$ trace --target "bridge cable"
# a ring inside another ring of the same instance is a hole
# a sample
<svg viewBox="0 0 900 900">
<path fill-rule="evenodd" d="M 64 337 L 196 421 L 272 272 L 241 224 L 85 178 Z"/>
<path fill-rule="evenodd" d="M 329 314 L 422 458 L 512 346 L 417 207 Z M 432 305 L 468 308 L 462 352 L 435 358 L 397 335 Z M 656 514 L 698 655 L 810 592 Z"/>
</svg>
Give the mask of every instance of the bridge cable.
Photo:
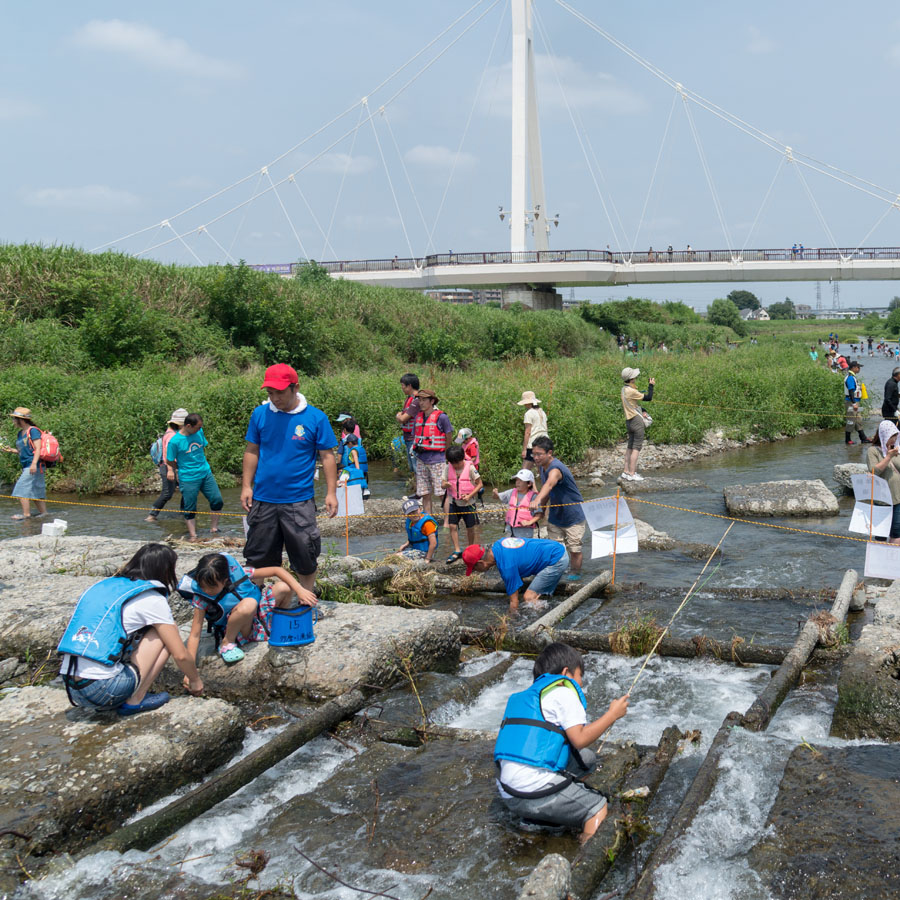
<svg viewBox="0 0 900 900">
<path fill-rule="evenodd" d="M 842 262 L 846 262 L 850 259 L 839 252 L 840 250 L 828 224 L 809 186 L 807 181 L 799 167 L 795 167 L 795 170 L 801 183 L 820 222 L 833 248 L 837 251 Z M 789 155 L 789 161 L 793 161 L 791 157 Z"/>
<path fill-rule="evenodd" d="M 898 193 L 810 155 L 794 151 L 795 162 L 882 201 L 893 203 Z M 789 148 L 777 139 L 693 91 L 683 89 L 687 98 L 749 136 L 773 150 L 783 154 Z M 572 6 L 565 0 L 556 0 L 556 3 L 656 77 L 674 89 L 677 85 L 676 80 L 654 65 Z M 889 195 L 888 199 L 861 185 Z"/>
<path fill-rule="evenodd" d="M 180 242 L 201 266 L 204 265 L 202 261 L 197 254 L 186 242 L 183 237 L 171 224 L 167 219 L 162 223 L 162 227 L 165 227 L 169 228 Z"/>
<path fill-rule="evenodd" d="M 385 86 L 475 10 L 487 0 L 478 0 L 454 20 L 416 53 L 384 79 L 374 88 L 368 92 L 370 96 Z M 273 166 L 345 117 L 357 107 L 357 101 L 324 124 L 301 141 L 266 164 Z M 260 170 L 255 170 L 240 179 L 169 217 L 169 221 L 176 219 L 239 186 L 253 177 Z M 161 222 L 154 224 L 114 240 L 100 245 L 90 252 L 94 253 L 158 227 L 164 227 Z"/>
<path fill-rule="evenodd" d="M 454 156 L 450 171 L 434 220 L 432 228 L 427 231 L 427 242 L 425 250 L 425 256 L 429 250 L 437 251 L 433 240 L 452 182 L 473 117 L 496 46 L 500 31 L 505 19 L 510 0 L 505 1 L 485 63 L 475 93 L 461 137 Z"/>
<path fill-rule="evenodd" d="M 320 234 L 325 238 L 327 246 L 332 248 L 331 249 L 336 258 L 337 255 L 327 238 L 320 222 L 313 209 L 299 185 L 299 183 L 293 175 L 289 175 L 287 180 L 291 183 L 293 183 L 313 222 L 316 226 Z"/>
<path fill-rule="evenodd" d="M 385 108 L 402 94 L 421 76 L 486 16 L 502 0 L 494 0 L 485 10 L 437 54 L 426 63 L 406 82 L 385 101 L 380 108 Z M 379 112 L 372 112 L 355 126 L 340 136 L 295 170 L 275 183 L 279 185 L 288 180 L 290 174 L 295 176 L 312 165 L 368 121 L 372 120 Z M 206 227 L 219 221 L 271 190 L 270 186 L 259 193 L 223 212 L 204 223 Z M 172 243 L 175 239 L 173 238 L 147 247 L 139 256 Z"/>
<path fill-rule="evenodd" d="M 613 234 L 613 239 L 617 244 L 621 245 L 620 239 L 614 224 L 593 168 L 582 135 L 582 130 L 577 123 L 568 97 L 559 74 L 555 56 L 546 31 L 535 8 L 533 14 L 535 23 L 549 54 L 556 81 L 563 99 L 574 131 L 586 163 L 590 175 L 596 190 L 611 230 Z"/>
<path fill-rule="evenodd" d="M 405 237 L 411 258 L 415 258 L 399 202 L 386 161 L 376 127 L 374 117 L 370 115 L 369 122 L 371 123 L 374 137 L 388 182 L 388 183 L 400 221 L 401 228 Z M 378 111 L 383 115 L 384 111 L 383 105 Z M 363 100 L 366 104 L 368 100 Z"/>
<path fill-rule="evenodd" d="M 883 222 L 893 209 L 900 208 L 900 195 L 891 206 L 889 206 L 863 238 L 856 247 L 852 255 L 856 254 L 869 238 Z"/>
<path fill-rule="evenodd" d="M 687 99 L 682 90 L 678 92 L 682 95 L 683 105 L 707 181 L 726 242 L 726 248 L 733 252 L 734 245 L 731 239 L 725 219 L 724 213 L 705 154 Z"/>
<path fill-rule="evenodd" d="M 754 220 L 748 232 L 745 240 L 739 253 L 743 254 L 757 225 L 784 164 L 786 159 L 786 155 L 781 155 L 775 174 L 767 190 Z"/>
<path fill-rule="evenodd" d="M 231 241 L 228 248 L 230 254 L 245 223 L 247 214 L 246 208 L 237 229 L 232 237 Z M 247 203 L 250 203 L 260 195 L 259 189 L 263 178 L 262 170 L 260 170 L 255 187 Z M 207 226 L 212 223 L 206 223 Z"/>
<path fill-rule="evenodd" d="M 331 245 L 329 239 L 332 230 L 342 196 L 344 185 L 352 163 L 356 140 L 361 122 L 366 109 L 365 105 L 360 100 L 359 107 L 360 111 L 356 128 L 353 132 L 349 153 L 347 159 L 338 189 L 333 210 L 329 222 L 322 251 L 322 257 L 325 256 L 326 248 Z M 335 259 L 337 259 L 337 254 L 332 250 Z"/>
<path fill-rule="evenodd" d="M 238 263 L 234 258 L 212 235 L 205 226 L 199 226 L 197 230 L 198 233 L 205 233 L 216 246 L 224 255 L 225 259 L 236 265 Z"/>
<path fill-rule="evenodd" d="M 303 259 L 308 261 L 309 257 L 290 216 L 274 183 L 268 170 L 268 167 L 264 167 L 263 171 L 267 178 L 279 205 L 287 220 L 293 234 L 299 246 Z"/>
</svg>

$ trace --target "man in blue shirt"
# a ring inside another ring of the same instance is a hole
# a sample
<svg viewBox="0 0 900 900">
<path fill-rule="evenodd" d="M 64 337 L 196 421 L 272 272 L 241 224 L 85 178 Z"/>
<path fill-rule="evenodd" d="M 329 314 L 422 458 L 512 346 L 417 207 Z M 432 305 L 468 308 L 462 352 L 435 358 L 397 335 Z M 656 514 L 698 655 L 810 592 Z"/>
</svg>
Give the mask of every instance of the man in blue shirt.
<svg viewBox="0 0 900 900">
<path fill-rule="evenodd" d="M 268 367 L 262 386 L 270 399 L 253 410 L 245 438 L 241 503 L 246 513 L 248 531 L 244 552 L 247 563 L 255 568 L 281 565 L 284 549 L 302 586 L 314 589 L 321 538 L 316 522 L 314 487 L 316 460 L 321 461 L 326 483 L 325 509 L 330 518 L 337 514 L 337 468 L 333 450 L 337 441 L 327 417 L 322 411 L 310 405 L 298 391 L 298 374 L 290 365 L 279 364 Z"/>
<path fill-rule="evenodd" d="M 525 590 L 523 599 L 526 604 L 536 604 L 542 594 L 552 595 L 569 562 L 568 554 L 563 544 L 556 541 L 505 537 L 493 543 L 490 548 L 475 544 L 469 545 L 463 553 L 467 577 L 474 571 L 486 571 L 495 565 L 504 581 L 506 592 L 510 602 L 509 609 L 512 613 L 518 612 L 518 591 L 524 586 L 524 577 L 534 576 L 529 588 Z"/>
<path fill-rule="evenodd" d="M 538 465 L 543 487 L 532 500 L 530 506 L 536 512 L 549 506 L 548 519 L 548 537 L 563 542 L 571 559 L 572 571 L 569 580 L 578 581 L 583 558 L 582 547 L 585 530 L 585 519 L 582 508 L 583 498 L 569 469 L 553 456 L 554 445 L 550 437 L 542 436 L 534 440 L 532 451 L 534 462 Z"/>
</svg>

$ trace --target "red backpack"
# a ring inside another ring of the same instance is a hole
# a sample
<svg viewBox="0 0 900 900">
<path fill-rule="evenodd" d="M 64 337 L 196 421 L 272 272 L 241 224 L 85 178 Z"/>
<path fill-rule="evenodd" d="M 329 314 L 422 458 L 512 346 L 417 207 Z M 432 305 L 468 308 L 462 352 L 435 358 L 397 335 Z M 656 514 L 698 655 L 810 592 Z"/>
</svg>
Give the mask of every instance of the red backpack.
<svg viewBox="0 0 900 900">
<path fill-rule="evenodd" d="M 58 440 L 51 432 L 38 429 L 41 431 L 41 435 L 37 450 L 39 461 L 49 465 L 53 465 L 63 460 Z"/>
</svg>

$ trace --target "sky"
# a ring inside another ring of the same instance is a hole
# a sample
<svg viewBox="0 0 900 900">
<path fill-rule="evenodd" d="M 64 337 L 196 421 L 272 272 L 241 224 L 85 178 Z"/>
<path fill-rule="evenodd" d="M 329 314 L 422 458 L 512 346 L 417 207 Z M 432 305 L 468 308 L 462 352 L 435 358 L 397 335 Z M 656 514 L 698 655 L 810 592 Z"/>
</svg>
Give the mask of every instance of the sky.
<svg viewBox="0 0 900 900">
<path fill-rule="evenodd" d="M 70 244 L 92 250 L 108 246 L 168 262 L 195 264 L 244 259 L 252 263 L 417 256 L 430 252 L 509 249 L 508 222 L 497 215 L 510 202 L 510 21 L 508 0 L 278 2 L 104 3 L 6 4 L 0 62 L 0 242 Z M 535 0 L 537 71 L 547 212 L 560 215 L 550 247 L 567 249 L 742 248 L 900 246 L 900 209 L 792 161 L 689 101 L 554 0 Z M 689 90 L 801 153 L 900 195 L 896 87 L 900 73 L 900 9 L 878 0 L 854 11 L 837 4 L 608 3 L 566 0 L 605 31 Z M 578 288 L 577 297 L 680 299 L 699 309 L 735 287 L 752 289 L 766 305 L 785 298 L 815 306 L 814 283 Z M 842 306 L 884 306 L 900 288 L 890 282 L 843 282 Z M 830 306 L 833 287 L 821 285 L 823 305 Z"/>
</svg>

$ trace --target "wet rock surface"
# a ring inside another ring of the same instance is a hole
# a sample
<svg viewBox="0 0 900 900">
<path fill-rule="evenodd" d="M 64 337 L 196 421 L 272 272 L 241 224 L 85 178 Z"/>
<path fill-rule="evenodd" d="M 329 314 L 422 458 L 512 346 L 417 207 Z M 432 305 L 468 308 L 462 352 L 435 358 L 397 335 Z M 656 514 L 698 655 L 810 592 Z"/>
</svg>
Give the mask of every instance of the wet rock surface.
<svg viewBox="0 0 900 900">
<path fill-rule="evenodd" d="M 843 738 L 875 738 L 893 742 L 900 741 L 900 628 L 873 624 L 864 627 L 842 669 L 838 683 L 838 698 L 832 722 L 831 734 Z"/>
<path fill-rule="evenodd" d="M 835 465 L 833 469 L 833 479 L 842 489 L 844 494 L 852 495 L 853 491 L 851 477 L 856 474 L 865 474 L 869 471 L 864 463 L 845 463 Z"/>
<path fill-rule="evenodd" d="M 724 487 L 724 497 L 727 510 L 732 514 L 768 517 L 839 515 L 839 506 L 835 496 L 820 479 L 810 480 L 790 480 L 766 482 L 747 485 L 733 485 Z"/>
<path fill-rule="evenodd" d="M 406 609 L 398 607 L 321 602 L 314 643 L 296 647 L 271 647 L 265 642 L 244 645 L 245 659 L 236 665 L 228 666 L 215 654 L 211 638 L 204 637 L 199 653 L 200 669 L 208 694 L 236 701 L 303 697 L 316 701 L 333 697 L 361 684 L 384 686 L 403 678 L 406 666 L 411 673 L 429 670 L 454 671 L 459 659 L 460 644 L 458 619 L 452 612 Z M 170 662 L 163 675 L 168 684 L 180 683 L 181 673 Z"/>
<path fill-rule="evenodd" d="M 900 757 L 895 748 L 882 746 L 860 746 L 841 749 L 828 748 L 820 752 L 798 746 L 788 761 L 778 795 L 768 817 L 768 835 L 750 851 L 750 861 L 774 898 L 796 900 L 847 900 L 900 897 Z"/>
<path fill-rule="evenodd" d="M 2 837 L 4 844 L 33 854 L 74 849 L 118 824 L 139 808 L 204 775 L 226 761 L 240 744 L 245 729 L 238 709 L 218 699 L 176 698 L 158 710 L 126 718 L 109 713 L 94 714 L 72 708 L 63 689 L 54 687 L 26 687 L 7 692 L 0 703 L 0 822 L 32 838 L 25 846 L 13 836 Z"/>
<path fill-rule="evenodd" d="M 371 499 L 365 502 L 365 516 L 349 516 L 349 535 L 354 536 L 364 536 L 397 533 L 397 547 L 406 541 L 405 526 L 405 517 L 401 508 L 402 502 L 400 498 L 387 498 L 383 499 Z M 343 517 L 330 518 L 320 514 L 317 518 L 317 524 L 323 537 L 344 537 L 348 520 Z M 503 521 L 507 508 L 496 503 L 490 503 L 489 490 L 485 494 L 486 503 L 483 509 L 479 504 L 478 515 L 482 521 Z"/>
<path fill-rule="evenodd" d="M 642 481 L 618 480 L 618 485 L 622 492 L 628 495 L 673 491 L 679 491 L 689 489 L 709 489 L 703 481 L 692 479 L 681 479 L 651 476 L 645 476 Z"/>
</svg>

